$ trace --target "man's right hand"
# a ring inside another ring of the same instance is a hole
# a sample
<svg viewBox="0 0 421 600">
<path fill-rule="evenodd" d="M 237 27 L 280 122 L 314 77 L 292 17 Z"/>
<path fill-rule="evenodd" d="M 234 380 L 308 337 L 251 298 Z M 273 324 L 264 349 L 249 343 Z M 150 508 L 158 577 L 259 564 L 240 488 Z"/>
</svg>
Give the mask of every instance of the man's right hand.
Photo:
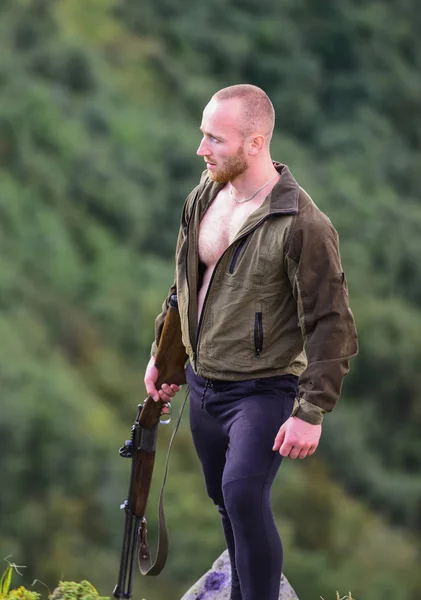
<svg viewBox="0 0 421 600">
<path fill-rule="evenodd" d="M 146 369 L 144 380 L 147 394 L 152 397 L 156 401 L 161 400 L 166 403 L 171 402 L 172 398 L 180 390 L 180 386 L 173 384 L 163 383 L 160 390 L 157 390 L 156 385 L 159 373 L 155 365 L 155 358 L 152 356 Z"/>
</svg>

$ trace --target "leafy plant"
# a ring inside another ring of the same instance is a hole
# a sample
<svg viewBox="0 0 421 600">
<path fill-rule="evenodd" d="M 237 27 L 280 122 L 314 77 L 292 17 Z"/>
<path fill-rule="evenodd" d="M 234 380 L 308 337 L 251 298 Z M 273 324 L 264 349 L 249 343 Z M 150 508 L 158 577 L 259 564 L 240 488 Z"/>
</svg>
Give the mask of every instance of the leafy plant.
<svg viewBox="0 0 421 600">
<path fill-rule="evenodd" d="M 105 597 L 100 597 L 95 587 L 89 582 L 85 580 L 80 582 L 68 581 L 60 581 L 58 585 L 52 593 L 48 595 L 48 600 L 110 600 Z M 13 563 L 9 563 L 0 580 L 0 600 L 40 600 L 40 594 L 34 591 L 30 591 L 23 586 L 10 590 L 13 571 L 19 572 L 17 566 Z"/>
<path fill-rule="evenodd" d="M 22 586 L 14 590 L 10 590 L 10 587 L 12 579 L 12 575 L 14 570 L 18 572 L 18 567 L 13 563 L 9 563 L 0 580 L 0 600 L 38 600 L 41 595 L 33 591 L 28 590 Z"/>
<path fill-rule="evenodd" d="M 49 600 L 109 600 L 104 597 L 100 597 L 95 587 L 89 582 L 84 580 L 79 583 L 71 581 L 61 581 L 57 587 L 49 597 Z"/>
<path fill-rule="evenodd" d="M 8 594 L 11 582 L 12 574 L 13 567 L 9 564 L 2 576 L 0 582 L 0 597 L 6 596 Z"/>
<path fill-rule="evenodd" d="M 31 591 L 22 586 L 19 587 L 19 588 L 9 591 L 9 594 L 4 597 L 8 600 L 39 600 L 40 594 L 34 591 Z"/>
</svg>

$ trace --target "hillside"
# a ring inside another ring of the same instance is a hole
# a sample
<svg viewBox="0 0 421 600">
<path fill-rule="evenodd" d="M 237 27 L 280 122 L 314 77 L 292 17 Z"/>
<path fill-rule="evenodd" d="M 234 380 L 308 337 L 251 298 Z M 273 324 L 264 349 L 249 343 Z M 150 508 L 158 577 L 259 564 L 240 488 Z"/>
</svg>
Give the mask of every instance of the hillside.
<svg viewBox="0 0 421 600">
<path fill-rule="evenodd" d="M 173 276 L 172 259 L 182 203 L 203 169 L 196 152 L 202 107 L 219 87 L 244 81 L 263 87 L 272 99 L 278 115 L 272 157 L 288 164 L 296 178 L 332 220 L 340 235 L 342 257 L 360 337 L 360 352 L 347 379 L 341 403 L 326 422 L 321 449 L 307 464 L 284 464 L 272 498 L 285 544 L 285 571 L 301 600 L 333 597 L 337 588 L 371 600 L 413 600 L 421 595 L 421 579 L 416 561 L 421 549 L 421 454 L 419 390 L 421 386 L 421 202 L 421 69 L 420 12 L 414 0 L 324 2 L 322 7 L 306 0 L 225 0 L 204 3 L 170 0 L 5 0 L 0 7 L 0 332 L 0 355 L 2 484 L 0 494 L 0 553 L 26 565 L 25 582 L 38 578 L 52 587 L 59 578 L 89 578 L 103 594 L 110 594 L 117 575 L 123 520 L 118 508 L 127 491 L 128 465 L 119 459 L 117 449 L 128 435 L 138 402 L 144 397 L 143 374 L 153 333 L 153 321 Z M 176 599 L 212 562 L 223 546 L 217 513 L 207 499 L 185 419 L 173 452 L 167 502 L 172 547 L 168 567 L 158 580 L 136 580 L 147 600 Z M 150 537 L 154 537 L 157 490 L 152 491 Z M 163 459 L 170 431 L 163 428 L 158 455 Z M 163 471 L 158 459 L 156 486 Z"/>
</svg>

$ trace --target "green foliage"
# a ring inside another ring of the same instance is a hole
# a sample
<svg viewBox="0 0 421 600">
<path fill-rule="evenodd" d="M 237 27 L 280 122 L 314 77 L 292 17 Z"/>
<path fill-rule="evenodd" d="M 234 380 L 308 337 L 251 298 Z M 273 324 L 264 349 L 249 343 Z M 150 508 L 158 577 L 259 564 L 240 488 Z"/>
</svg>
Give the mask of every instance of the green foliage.
<svg viewBox="0 0 421 600">
<path fill-rule="evenodd" d="M 48 600 L 110 600 L 106 597 L 100 597 L 96 589 L 90 582 L 84 580 L 80 582 L 68 581 L 60 581 L 58 585 L 51 594 L 48 595 Z M 29 590 L 22 586 L 15 589 L 10 589 L 13 571 L 18 569 L 15 565 L 9 564 L 2 576 L 0 583 L 0 600 L 39 600 L 41 596 L 39 593 Z"/>
<path fill-rule="evenodd" d="M 28 590 L 22 586 L 16 589 L 10 589 L 11 584 L 12 580 L 13 571 L 18 569 L 15 564 L 9 563 L 8 567 L 5 570 L 0 580 L 0 600 L 39 600 L 40 594 L 33 591 Z"/>
<path fill-rule="evenodd" d="M 5 596 L 9 593 L 9 591 L 11 583 L 13 570 L 13 566 L 9 565 L 4 572 L 0 580 L 0 595 Z"/>
<path fill-rule="evenodd" d="M 153 320 L 174 274 L 172 259 L 182 201 L 197 180 L 204 163 L 195 156 L 201 112 L 213 91 L 244 80 L 264 87 L 272 98 L 277 114 L 272 157 L 289 163 L 294 174 L 339 229 L 343 262 L 360 336 L 360 355 L 353 363 L 339 407 L 326 419 L 319 459 L 301 468 L 284 464 L 272 499 L 286 548 L 285 572 L 302 599 L 333 596 L 339 587 L 371 600 L 411 600 L 421 594 L 417 563 L 421 529 L 420 426 L 421 251 L 419 190 L 421 186 L 421 44 L 416 0 L 325 2 L 321 5 L 305 0 L 217 0 L 207 3 L 167 0 L 8 0 L 0 7 L 0 383 L 2 391 L 0 446 L 3 485 L 0 491 L 0 552 L 21 556 L 27 565 L 25 584 L 40 576 L 45 581 L 93 579 L 106 594 L 115 585 L 124 519 L 117 509 L 127 490 L 128 466 L 116 456 L 144 393 L 143 372 L 153 334 Z M 206 570 L 224 546 L 217 513 L 206 495 L 185 418 L 172 457 L 166 504 L 172 545 L 168 565 L 160 579 L 134 582 L 150 600 L 178 596 Z M 148 517 L 151 540 L 156 539 L 155 507 L 163 465 L 158 457 Z M 162 457 L 170 433 L 163 428 L 157 455 Z"/>
<path fill-rule="evenodd" d="M 27 590 L 25 587 L 21 586 L 19 588 L 11 590 L 5 597 L 4 595 L 4 600 L 39 600 L 41 595 L 33 591 Z M 0 597 L 3 600 L 3 596 Z"/>
<path fill-rule="evenodd" d="M 0 595 L 1 600 L 39 600 L 40 594 L 33 591 L 27 590 L 25 587 L 21 586 L 19 588 L 11 590 L 8 594 L 4 596 Z"/>
<path fill-rule="evenodd" d="M 104 597 L 100 597 L 94 586 L 88 581 L 85 580 L 80 582 L 66 581 L 61 581 L 53 592 L 49 597 L 49 600 L 109 600 Z"/>
</svg>

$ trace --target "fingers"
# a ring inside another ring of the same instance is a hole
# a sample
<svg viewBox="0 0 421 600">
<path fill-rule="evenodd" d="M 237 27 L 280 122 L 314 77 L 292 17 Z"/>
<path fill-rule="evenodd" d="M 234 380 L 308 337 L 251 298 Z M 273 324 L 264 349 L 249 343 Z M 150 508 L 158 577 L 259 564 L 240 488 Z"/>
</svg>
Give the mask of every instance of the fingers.
<svg viewBox="0 0 421 600">
<path fill-rule="evenodd" d="M 276 437 L 275 436 L 274 444 L 272 450 L 275 451 L 279 450 L 284 441 L 285 435 L 285 429 L 284 425 L 282 425 Z"/>
<path fill-rule="evenodd" d="M 321 434 L 321 425 L 313 425 L 305 422 L 300 419 L 291 416 L 281 427 L 275 441 L 274 450 L 279 449 L 280 456 L 292 458 L 293 460 L 297 458 L 303 459 L 314 454 L 318 446 Z"/>
<path fill-rule="evenodd" d="M 289 456 L 292 451 L 294 447 L 292 443 L 289 440 L 285 439 L 280 447 L 279 452 L 281 456 L 285 457 Z"/>
<path fill-rule="evenodd" d="M 182 387 L 174 384 L 169 385 L 164 383 L 159 391 L 157 389 L 154 382 L 149 379 L 145 379 L 145 385 L 147 394 L 152 397 L 156 401 L 161 400 L 165 402 L 170 402 L 172 398 Z"/>
<path fill-rule="evenodd" d="M 316 451 L 316 447 L 312 446 L 309 447 L 306 443 L 303 446 L 299 445 L 285 445 L 285 447 L 280 449 L 280 454 L 285 457 L 289 457 L 291 459 L 295 460 L 296 458 L 303 459 L 307 457 L 312 455 Z"/>
<path fill-rule="evenodd" d="M 165 383 L 160 386 L 162 387 L 158 390 L 156 386 L 159 374 L 154 362 L 152 357 L 146 370 L 144 381 L 147 394 L 156 401 L 161 400 L 168 403 L 174 395 L 180 390 L 180 386 L 173 384 L 169 385 Z"/>
<path fill-rule="evenodd" d="M 307 448 L 303 448 L 305 449 L 301 449 L 296 457 L 295 456 L 294 458 L 298 458 L 302 460 L 308 456 L 309 449 Z M 289 457 L 292 458 L 294 457 L 291 456 Z"/>
<path fill-rule="evenodd" d="M 159 398 L 165 402 L 171 402 L 172 397 L 174 397 L 176 393 L 180 390 L 180 386 L 173 384 L 169 385 L 165 383 L 163 384 L 162 384 L 161 388 L 158 393 L 159 394 Z"/>
<path fill-rule="evenodd" d="M 297 456 L 291 456 L 291 454 L 290 453 L 290 458 L 298 458 L 302 460 L 303 459 L 310 455 L 310 449 L 309 445 L 306 444 L 305 446 L 301 448 L 301 451 L 298 447 L 298 451 Z M 314 448 L 313 453 L 315 450 Z"/>
<path fill-rule="evenodd" d="M 284 457 L 288 457 L 294 460 L 295 458 L 303 459 L 314 454 L 317 448 L 317 445 L 312 445 L 307 442 L 301 442 L 297 440 L 290 438 L 285 432 L 283 442 L 279 446 L 279 453 Z M 275 442 L 274 451 L 278 448 Z M 278 439 L 279 433 L 277 437 Z"/>
</svg>

